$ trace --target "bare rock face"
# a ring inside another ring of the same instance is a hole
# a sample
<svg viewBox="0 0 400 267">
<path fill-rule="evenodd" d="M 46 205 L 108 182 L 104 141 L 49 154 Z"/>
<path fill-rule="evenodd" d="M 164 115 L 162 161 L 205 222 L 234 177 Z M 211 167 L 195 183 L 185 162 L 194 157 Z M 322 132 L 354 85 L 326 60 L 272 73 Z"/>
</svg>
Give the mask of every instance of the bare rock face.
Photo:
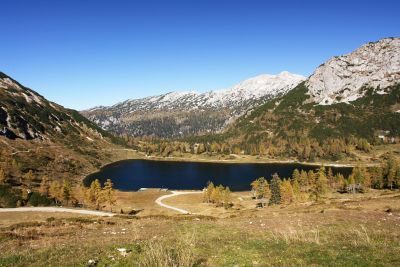
<svg viewBox="0 0 400 267">
<path fill-rule="evenodd" d="M 364 95 L 363 87 L 374 88 L 376 93 L 381 94 L 385 93 L 383 89 L 396 84 L 400 82 L 400 38 L 386 38 L 374 43 L 367 43 L 349 54 L 338 57 L 330 58 L 327 62 L 316 69 L 305 84 L 308 88 L 311 96 L 311 100 L 322 105 L 329 105 L 335 103 L 343 102 L 347 103 L 356 100 Z"/>
</svg>

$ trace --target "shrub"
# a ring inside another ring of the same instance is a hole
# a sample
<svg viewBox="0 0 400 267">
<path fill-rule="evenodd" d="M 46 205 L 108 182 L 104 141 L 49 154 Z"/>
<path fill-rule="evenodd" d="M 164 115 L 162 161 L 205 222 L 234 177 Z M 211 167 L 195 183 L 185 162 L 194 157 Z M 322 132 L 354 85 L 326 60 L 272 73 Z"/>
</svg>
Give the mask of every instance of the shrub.
<svg viewBox="0 0 400 267">
<path fill-rule="evenodd" d="M 33 192 L 30 197 L 28 203 L 31 206 L 50 206 L 54 202 L 37 192 Z"/>
</svg>

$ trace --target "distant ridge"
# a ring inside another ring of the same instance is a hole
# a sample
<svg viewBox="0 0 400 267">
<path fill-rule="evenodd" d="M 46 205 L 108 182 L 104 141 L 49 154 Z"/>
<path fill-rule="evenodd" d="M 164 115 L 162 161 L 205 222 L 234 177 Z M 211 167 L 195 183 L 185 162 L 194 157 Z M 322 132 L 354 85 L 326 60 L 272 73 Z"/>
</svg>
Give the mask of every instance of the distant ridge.
<svg viewBox="0 0 400 267">
<path fill-rule="evenodd" d="M 307 78 L 284 71 L 276 75 L 263 74 L 244 81 L 230 88 L 201 93 L 195 91 L 175 92 L 138 99 L 131 99 L 117 104 L 111 107 L 96 107 L 81 113 L 103 128 L 119 134 L 126 134 L 135 136 L 148 135 L 154 135 L 160 137 L 177 137 L 187 135 L 222 131 L 239 116 L 250 109 L 267 101 L 283 95 Z"/>
</svg>

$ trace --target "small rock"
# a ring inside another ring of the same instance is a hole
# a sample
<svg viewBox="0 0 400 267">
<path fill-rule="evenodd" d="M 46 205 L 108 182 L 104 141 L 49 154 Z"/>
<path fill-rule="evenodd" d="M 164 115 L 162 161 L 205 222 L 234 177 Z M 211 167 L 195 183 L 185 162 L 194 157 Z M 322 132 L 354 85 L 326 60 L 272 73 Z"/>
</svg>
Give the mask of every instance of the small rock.
<svg viewBox="0 0 400 267">
<path fill-rule="evenodd" d="M 126 257 L 128 253 L 128 250 L 125 248 L 119 248 L 116 250 L 118 250 L 121 256 Z"/>
<path fill-rule="evenodd" d="M 89 265 L 93 266 L 96 265 L 96 261 L 92 259 L 91 259 L 88 261 Z"/>
<path fill-rule="evenodd" d="M 388 213 L 388 216 L 392 216 L 393 214 L 392 213 Z"/>
<path fill-rule="evenodd" d="M 200 218 L 194 218 L 195 221 L 200 221 Z"/>
<path fill-rule="evenodd" d="M 249 224 L 252 224 L 252 221 L 250 221 Z"/>
</svg>

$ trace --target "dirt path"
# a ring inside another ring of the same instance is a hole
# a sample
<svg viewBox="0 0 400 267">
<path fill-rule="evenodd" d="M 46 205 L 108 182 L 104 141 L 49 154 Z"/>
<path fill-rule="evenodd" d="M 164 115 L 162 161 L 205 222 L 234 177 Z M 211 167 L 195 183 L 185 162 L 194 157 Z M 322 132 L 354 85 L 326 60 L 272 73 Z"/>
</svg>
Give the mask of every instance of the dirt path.
<svg viewBox="0 0 400 267">
<path fill-rule="evenodd" d="M 23 212 L 30 211 L 51 212 L 63 212 L 76 213 L 89 215 L 102 216 L 113 216 L 116 214 L 106 212 L 94 211 L 90 210 L 72 209 L 68 208 L 48 207 L 22 207 L 18 208 L 0 208 L 0 212 Z"/>
<path fill-rule="evenodd" d="M 172 197 L 179 195 L 186 194 L 198 194 L 203 192 L 184 192 L 170 191 L 173 193 L 169 195 L 165 195 L 160 197 L 155 200 L 156 203 L 161 206 L 167 208 L 177 211 L 184 214 L 190 214 L 191 212 L 181 209 L 168 205 L 165 204 L 161 202 L 164 199 Z"/>
</svg>

